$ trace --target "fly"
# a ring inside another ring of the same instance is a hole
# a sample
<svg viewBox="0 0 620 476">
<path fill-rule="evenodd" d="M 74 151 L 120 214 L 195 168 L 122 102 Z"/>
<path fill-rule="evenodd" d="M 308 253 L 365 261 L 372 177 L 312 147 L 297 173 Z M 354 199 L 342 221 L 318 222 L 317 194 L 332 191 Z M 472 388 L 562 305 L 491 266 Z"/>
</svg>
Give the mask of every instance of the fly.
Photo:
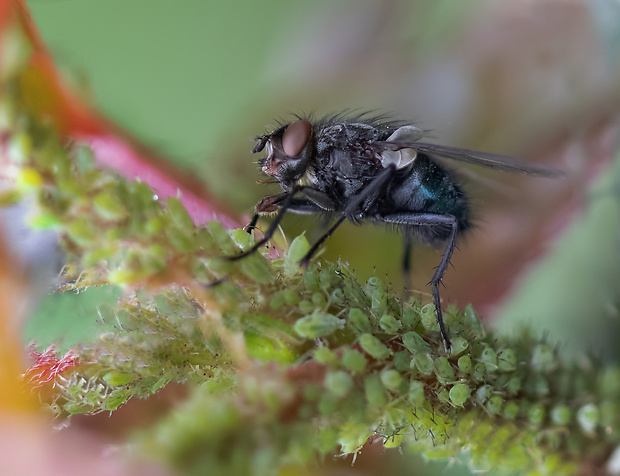
<svg viewBox="0 0 620 476">
<path fill-rule="evenodd" d="M 229 259 L 236 260 L 253 253 L 272 237 L 286 212 L 302 214 L 323 214 L 333 222 L 331 226 L 310 249 L 299 263 L 306 266 L 319 247 L 346 220 L 356 224 L 366 221 L 395 225 L 402 235 L 404 246 L 402 266 L 405 277 L 409 275 L 411 246 L 416 241 L 444 247 L 443 255 L 430 282 L 439 327 L 447 348 L 451 347 L 442 316 L 439 286 L 453 254 L 458 236 L 470 227 L 470 200 L 455 178 L 435 157 L 442 157 L 502 171 L 521 173 L 542 177 L 556 177 L 562 173 L 554 169 L 522 161 L 516 158 L 423 142 L 424 131 L 410 124 L 367 115 L 349 116 L 342 114 L 334 114 L 316 121 L 299 116 L 292 122 L 282 125 L 272 132 L 257 137 L 253 153 L 266 152 L 260 163 L 263 172 L 277 181 L 282 189 L 281 193 L 265 197 L 257 203 L 250 227 L 254 226 L 260 215 L 277 213 L 261 240 L 244 252 Z"/>
</svg>

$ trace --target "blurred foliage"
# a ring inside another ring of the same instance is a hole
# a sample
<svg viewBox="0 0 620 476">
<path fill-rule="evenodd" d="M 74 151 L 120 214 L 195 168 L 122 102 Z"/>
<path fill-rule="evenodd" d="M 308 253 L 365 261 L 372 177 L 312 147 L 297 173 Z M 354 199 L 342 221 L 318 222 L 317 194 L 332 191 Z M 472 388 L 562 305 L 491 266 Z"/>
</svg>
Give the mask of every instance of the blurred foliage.
<svg viewBox="0 0 620 476">
<path fill-rule="evenodd" d="M 618 318 L 620 292 L 617 283 L 620 260 L 619 246 L 620 242 L 620 202 L 618 192 L 618 181 L 620 177 L 620 156 L 616 158 L 589 192 L 586 201 L 584 214 L 573 223 L 544 262 L 537 264 L 522 280 L 521 286 L 505 305 L 500 318 L 496 322 L 497 329 L 508 333 L 525 325 L 540 333 L 547 332 L 560 346 L 561 351 L 568 356 L 573 355 L 576 351 L 593 353 L 603 359 L 617 362 L 620 357 L 617 344 L 620 333 Z"/>
</svg>

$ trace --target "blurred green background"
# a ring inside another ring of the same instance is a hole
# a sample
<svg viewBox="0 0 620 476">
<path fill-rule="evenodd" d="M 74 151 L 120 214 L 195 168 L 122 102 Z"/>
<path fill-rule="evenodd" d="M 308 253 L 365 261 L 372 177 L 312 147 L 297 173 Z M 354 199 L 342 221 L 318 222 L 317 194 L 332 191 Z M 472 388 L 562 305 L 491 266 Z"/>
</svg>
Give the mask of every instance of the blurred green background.
<svg viewBox="0 0 620 476">
<path fill-rule="evenodd" d="M 440 0 L 428 2 L 358 0 L 297 2 L 279 0 L 218 2 L 183 0 L 29 0 L 33 18 L 65 76 L 102 112 L 181 168 L 197 174 L 211 191 L 242 213 L 250 213 L 256 200 L 276 189 L 254 183 L 261 177 L 251 153 L 251 139 L 291 113 L 315 111 L 320 114 L 347 109 L 380 110 L 415 122 L 445 144 L 523 156 L 567 170 L 567 177 L 552 184 L 477 170 L 471 185 L 481 225 L 461 245 L 447 279 L 443 298 L 464 305 L 476 292 L 484 314 L 500 316 L 499 325 L 508 330 L 525 324 L 563 344 L 562 350 L 570 354 L 593 350 L 604 358 L 617 358 L 620 252 L 618 199 L 620 170 L 609 158 L 614 156 L 616 117 L 620 96 L 617 53 L 620 49 L 620 7 L 613 1 L 573 2 L 519 2 Z M 345 225 L 327 244 L 323 257 L 335 259 L 342 255 L 363 280 L 371 275 L 386 276 L 397 292 L 400 288 L 400 238 L 381 227 Z M 52 296 L 29 322 L 26 334 L 42 343 L 61 337 L 67 347 L 95 333 L 97 301 L 115 299 L 113 290 L 90 289 L 79 296 Z M 493 265 L 511 257 L 494 243 L 520 239 L 524 248 L 547 249 L 523 275 L 507 300 L 485 297 L 484 290 L 494 279 Z M 440 254 L 421 246 L 414 257 L 415 287 L 423 292 Z M 289 239 L 307 229 L 312 239 L 321 233 L 313 217 L 290 216 L 282 223 Z M 546 226 L 547 242 L 519 235 L 519 229 L 533 228 Z M 394 471 L 404 472 L 413 462 L 391 457 Z M 418 463 L 406 474 L 436 474 Z M 439 474 L 464 474 L 457 468 Z M 360 464 L 349 471 L 365 472 Z"/>
</svg>

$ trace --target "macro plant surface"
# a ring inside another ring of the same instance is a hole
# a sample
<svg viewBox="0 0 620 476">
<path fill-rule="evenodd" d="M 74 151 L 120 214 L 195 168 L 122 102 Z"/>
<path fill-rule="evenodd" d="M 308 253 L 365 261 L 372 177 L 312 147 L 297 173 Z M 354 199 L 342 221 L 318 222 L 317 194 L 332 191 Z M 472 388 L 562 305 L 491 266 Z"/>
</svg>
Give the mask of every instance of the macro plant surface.
<svg viewBox="0 0 620 476">
<path fill-rule="evenodd" d="M 602 369 L 586 359 L 562 362 L 551 345 L 529 335 L 497 336 L 484 329 L 472 308 L 447 307 L 446 320 L 453 346 L 447 354 L 436 323 L 433 305 L 399 301 L 377 276 L 359 284 L 343 263 L 313 262 L 306 271 L 296 263 L 309 248 L 304 236 L 298 237 L 281 257 L 269 259 L 257 253 L 235 263 L 222 259 L 252 245 L 252 238 L 242 230 L 225 231 L 217 222 L 197 227 L 176 198 L 160 201 L 146 184 L 123 180 L 114 171 L 95 168 L 89 149 L 77 144 L 63 144 L 55 131 L 20 106 L 20 75 L 8 84 L 12 94 L 3 98 L 5 150 L 3 167 L 5 184 L 13 184 L 2 192 L 3 204 L 25 199 L 32 204 L 31 226 L 57 230 L 68 260 L 59 282 L 63 293 L 95 285 L 123 288 L 118 304 L 101 306 L 100 317 L 116 329 L 60 360 L 45 352 L 25 376 L 57 416 L 114 410 L 131 398 L 149 396 L 171 382 L 186 383 L 191 390 L 188 400 L 170 416 L 136 437 L 140 447 L 181 471 L 195 475 L 208 465 L 222 473 L 275 474 L 286 465 L 312 465 L 323 455 L 357 454 L 367 441 L 381 441 L 385 447 L 421 452 L 429 458 L 448 458 L 466 454 L 473 467 L 507 473 L 524 470 L 532 474 L 572 474 L 582 462 L 607 456 L 618 443 L 620 369 Z"/>
<path fill-rule="evenodd" d="M 411 298 L 404 303 L 376 276 L 360 284 L 344 264 L 317 260 L 304 270 L 297 263 L 309 248 L 304 236 L 297 237 L 284 254 L 271 259 L 257 253 L 235 263 L 222 258 L 252 247 L 253 238 L 242 230 L 227 231 L 218 221 L 197 227 L 178 199 L 160 200 L 147 184 L 123 179 L 113 170 L 96 168 L 89 147 L 65 141 L 50 121 L 35 112 L 23 92 L 29 76 L 18 64 L 3 71 L 0 122 L 2 129 L 2 206 L 26 201 L 32 208 L 30 226 L 58 232 L 67 262 L 58 282 L 58 292 L 73 293 L 91 286 L 111 286 L 122 291 L 117 303 L 103 303 L 98 310 L 109 331 L 60 358 L 49 351 L 40 354 L 23 378 L 55 416 L 113 411 L 133 397 L 148 397 L 172 382 L 185 384 L 190 392 L 185 402 L 150 428 L 137 430 L 132 441 L 143 451 L 184 474 L 203 474 L 206 467 L 215 474 L 277 474 L 285 468 L 313 467 L 326 457 L 358 454 L 368 441 L 419 453 L 429 458 L 466 458 L 473 468 L 501 473 L 574 474 L 583 463 L 605 461 L 619 444 L 620 368 L 603 367 L 583 357 L 569 362 L 560 358 L 552 345 L 525 332 L 505 337 L 484 329 L 471 305 L 462 310 L 449 306 L 444 314 L 453 348 L 447 353 L 435 317 L 435 308 Z"/>
</svg>

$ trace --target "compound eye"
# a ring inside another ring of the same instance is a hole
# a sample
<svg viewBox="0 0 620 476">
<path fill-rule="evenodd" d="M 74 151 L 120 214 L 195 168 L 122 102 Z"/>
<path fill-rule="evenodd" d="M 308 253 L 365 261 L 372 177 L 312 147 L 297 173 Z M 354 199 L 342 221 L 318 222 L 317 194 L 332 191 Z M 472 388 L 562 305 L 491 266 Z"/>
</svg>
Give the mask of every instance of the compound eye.
<svg viewBox="0 0 620 476">
<path fill-rule="evenodd" d="M 308 142 L 310 137 L 312 127 L 309 121 L 305 120 L 299 120 L 290 124 L 284 132 L 282 139 L 282 146 L 287 156 L 292 157 L 298 156 L 302 151 Z"/>
</svg>

